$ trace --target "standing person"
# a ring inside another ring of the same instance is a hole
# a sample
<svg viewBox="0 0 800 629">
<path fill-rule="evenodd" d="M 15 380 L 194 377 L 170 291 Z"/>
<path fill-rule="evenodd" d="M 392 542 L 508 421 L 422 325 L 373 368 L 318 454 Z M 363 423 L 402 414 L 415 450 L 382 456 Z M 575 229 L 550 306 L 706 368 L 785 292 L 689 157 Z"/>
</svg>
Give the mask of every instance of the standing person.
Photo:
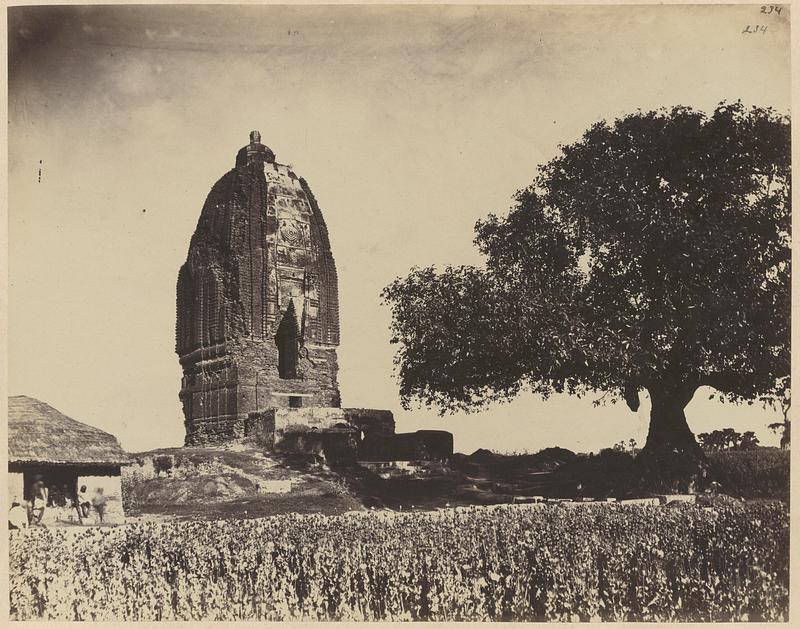
<svg viewBox="0 0 800 629">
<path fill-rule="evenodd" d="M 74 502 L 74 498 L 73 493 L 70 489 L 67 483 L 65 483 L 62 488 L 62 494 L 63 506 L 67 508 L 72 508 Z"/>
<path fill-rule="evenodd" d="M 104 491 L 102 487 L 97 487 L 95 495 L 92 499 L 92 505 L 97 513 L 102 524 L 104 521 L 107 499 L 104 495 Z"/>
<path fill-rule="evenodd" d="M 48 501 L 49 492 L 43 481 L 41 480 L 41 476 L 37 475 L 33 486 L 32 499 L 32 509 L 31 524 L 40 524 L 42 520 Z"/>
<path fill-rule="evenodd" d="M 77 498 L 77 507 L 81 523 L 85 517 L 89 516 L 91 505 L 91 501 L 85 485 L 81 485 Z"/>
</svg>

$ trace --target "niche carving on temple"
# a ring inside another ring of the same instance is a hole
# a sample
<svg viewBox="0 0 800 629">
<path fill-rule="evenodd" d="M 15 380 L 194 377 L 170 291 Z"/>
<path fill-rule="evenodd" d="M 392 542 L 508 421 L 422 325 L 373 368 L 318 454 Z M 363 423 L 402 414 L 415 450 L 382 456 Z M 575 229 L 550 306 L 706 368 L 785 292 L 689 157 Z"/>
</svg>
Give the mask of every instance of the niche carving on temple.
<svg viewBox="0 0 800 629">
<path fill-rule="evenodd" d="M 275 337 L 275 341 L 278 349 L 278 374 L 281 379 L 298 379 L 299 335 L 293 305 L 290 303 L 280 323 Z"/>
</svg>

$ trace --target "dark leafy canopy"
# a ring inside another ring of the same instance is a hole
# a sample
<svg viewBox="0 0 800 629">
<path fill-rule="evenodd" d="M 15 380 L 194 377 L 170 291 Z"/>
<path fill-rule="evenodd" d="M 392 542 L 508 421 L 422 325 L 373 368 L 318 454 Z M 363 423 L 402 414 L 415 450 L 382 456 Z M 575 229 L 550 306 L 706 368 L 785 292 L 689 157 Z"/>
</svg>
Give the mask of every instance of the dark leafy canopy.
<svg viewBox="0 0 800 629">
<path fill-rule="evenodd" d="M 790 120 L 772 110 L 723 103 L 709 116 L 686 107 L 629 115 L 613 123 L 599 122 L 540 169 L 532 185 L 516 194 L 516 203 L 505 218 L 492 215 L 476 225 L 476 244 L 487 260 L 484 268 L 417 269 L 384 289 L 383 298 L 392 307 L 392 342 L 400 345 L 396 360 L 404 405 L 414 399 L 446 410 L 467 410 L 516 395 L 523 387 L 538 393 L 605 391 L 611 400 L 624 399 L 635 410 L 640 389 L 676 397 L 681 410 L 699 386 L 709 385 L 730 401 L 769 399 L 789 376 L 790 254 Z"/>
<path fill-rule="evenodd" d="M 756 449 L 759 445 L 759 440 L 752 431 L 747 431 L 742 434 L 731 428 L 727 428 L 720 430 L 715 430 L 708 433 L 701 433 L 697 436 L 703 449 L 711 451 L 732 450 L 751 450 Z"/>
</svg>

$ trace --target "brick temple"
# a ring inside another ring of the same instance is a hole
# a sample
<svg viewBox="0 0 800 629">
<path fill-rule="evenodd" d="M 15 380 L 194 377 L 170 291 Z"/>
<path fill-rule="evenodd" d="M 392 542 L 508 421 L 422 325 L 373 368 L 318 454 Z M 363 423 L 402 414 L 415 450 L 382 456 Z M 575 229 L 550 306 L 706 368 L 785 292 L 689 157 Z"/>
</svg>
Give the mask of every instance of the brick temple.
<svg viewBox="0 0 800 629">
<path fill-rule="evenodd" d="M 394 438 L 394 421 L 391 411 L 342 407 L 337 379 L 339 334 L 338 279 L 325 220 L 307 182 L 286 165 L 278 163 L 272 150 L 262 143 L 258 131 L 252 131 L 249 143 L 237 152 L 235 166 L 214 184 L 204 205 L 177 282 L 176 350 L 183 370 L 180 394 L 185 420 L 186 446 L 224 441 L 252 434 L 267 445 L 304 447 L 321 435 L 384 451 Z M 438 431 L 421 431 L 419 438 L 403 437 L 404 449 L 424 453 L 443 444 L 452 453 L 452 435 Z"/>
<path fill-rule="evenodd" d="M 238 152 L 234 168 L 219 179 L 209 193 L 190 244 L 187 260 L 178 273 L 176 348 L 184 373 L 180 395 L 186 423 L 187 443 L 240 435 L 248 413 L 262 409 L 305 406 L 340 407 L 336 351 L 339 341 L 337 276 L 325 222 L 308 185 L 285 165 L 276 162 L 274 153 L 260 142 L 259 132 L 252 132 L 250 143 Z"/>
</svg>

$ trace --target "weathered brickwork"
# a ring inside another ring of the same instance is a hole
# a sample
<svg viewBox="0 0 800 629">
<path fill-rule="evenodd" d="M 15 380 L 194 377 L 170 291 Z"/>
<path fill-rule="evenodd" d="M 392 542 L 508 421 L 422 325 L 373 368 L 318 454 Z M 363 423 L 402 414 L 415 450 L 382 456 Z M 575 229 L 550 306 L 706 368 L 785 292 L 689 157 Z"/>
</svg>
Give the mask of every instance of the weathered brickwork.
<svg viewBox="0 0 800 629">
<path fill-rule="evenodd" d="M 344 408 L 343 411 L 348 422 L 359 430 L 365 436 L 369 435 L 384 436 L 395 434 L 395 424 L 393 413 L 388 410 L 357 408 Z"/>
<path fill-rule="evenodd" d="M 261 143 L 257 132 L 251 133 L 251 142 L 237 153 L 235 168 L 224 175 L 212 188 L 203 207 L 186 259 L 178 274 L 176 348 L 184 372 L 180 394 L 184 412 L 187 445 L 224 440 L 243 435 L 247 414 L 268 408 L 307 406 L 340 407 L 336 349 L 339 343 L 338 280 L 325 221 L 308 184 L 285 165 L 275 162 L 274 153 Z"/>
<path fill-rule="evenodd" d="M 263 445 L 270 447 L 289 449 L 283 442 L 288 434 L 301 432 L 306 433 L 349 432 L 355 434 L 358 442 L 368 435 L 378 438 L 394 435 L 394 420 L 391 411 L 372 409 L 351 409 L 336 407 L 311 406 L 300 408 L 273 408 L 258 412 L 250 413 L 245 424 L 245 434 Z"/>
</svg>

